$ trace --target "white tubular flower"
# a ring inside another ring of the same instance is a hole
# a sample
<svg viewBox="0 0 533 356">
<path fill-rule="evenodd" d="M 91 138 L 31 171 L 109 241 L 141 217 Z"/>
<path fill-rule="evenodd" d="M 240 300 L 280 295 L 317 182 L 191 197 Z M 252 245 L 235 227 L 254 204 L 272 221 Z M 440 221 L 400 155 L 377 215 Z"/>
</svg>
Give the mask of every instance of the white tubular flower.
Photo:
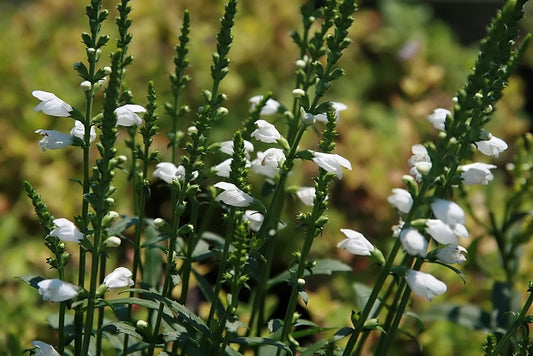
<svg viewBox="0 0 533 356">
<path fill-rule="evenodd" d="M 426 227 L 425 231 L 436 241 L 441 244 L 446 245 L 458 245 L 458 241 L 456 235 L 450 226 L 440 220 L 436 219 L 428 219 L 426 222 Z"/>
<path fill-rule="evenodd" d="M 428 116 L 428 121 L 433 124 L 434 127 L 439 130 L 444 131 L 445 129 L 445 124 L 447 117 L 452 115 L 450 111 L 446 109 L 442 108 L 438 108 L 433 111 L 433 113 Z"/>
<path fill-rule="evenodd" d="M 84 236 L 77 228 L 74 223 L 73 223 L 67 219 L 63 218 L 53 219 L 53 223 L 57 227 L 51 231 L 50 231 L 49 235 L 58 238 L 62 241 L 74 242 L 79 243 L 83 240 Z"/>
<path fill-rule="evenodd" d="M 84 140 L 85 130 L 85 128 L 82 122 L 78 120 L 75 120 L 75 125 L 71 130 L 69 135 L 82 139 L 80 140 Z M 94 126 L 91 126 L 90 133 L 90 142 L 93 142 L 96 138 L 96 132 Z"/>
<path fill-rule="evenodd" d="M 222 177 L 228 178 L 230 176 L 231 168 L 232 158 L 228 158 L 214 167 L 217 176 Z"/>
<path fill-rule="evenodd" d="M 431 205 L 431 208 L 433 213 L 437 219 L 441 220 L 452 227 L 456 224 L 465 225 L 465 213 L 459 205 L 454 202 L 441 199 L 434 199 Z"/>
<path fill-rule="evenodd" d="M 409 213 L 413 203 L 413 199 L 411 195 L 407 190 L 399 188 L 392 189 L 393 195 L 389 196 L 387 200 L 392 205 L 397 208 L 400 212 L 405 214 Z"/>
<path fill-rule="evenodd" d="M 231 183 L 225 182 L 219 182 L 214 185 L 214 187 L 224 190 L 215 199 L 215 201 L 221 201 L 226 204 L 231 206 L 238 207 L 245 207 L 250 205 L 254 200 L 250 195 L 244 192 Z"/>
<path fill-rule="evenodd" d="M 34 111 L 39 111 L 39 110 L 48 115 L 59 117 L 69 117 L 70 113 L 73 109 L 70 105 L 65 102 L 52 93 L 38 90 L 32 92 L 32 95 L 41 101 L 41 103 L 34 107 Z"/>
<path fill-rule="evenodd" d="M 52 150 L 63 148 L 72 145 L 73 141 L 73 136 L 54 130 L 49 130 L 39 129 L 34 132 L 43 136 L 43 138 L 39 142 L 40 148 L 41 146 L 42 151 L 46 151 L 47 149 Z"/>
<path fill-rule="evenodd" d="M 460 174 L 464 185 L 469 185 L 478 184 L 487 185 L 489 181 L 493 180 L 494 177 L 490 170 L 496 168 L 497 166 L 490 164 L 481 163 L 477 162 L 478 163 L 474 163 L 460 166 L 460 169 L 464 172 Z"/>
<path fill-rule="evenodd" d="M 276 143 L 282 136 L 277 130 L 274 125 L 271 124 L 264 120 L 259 119 L 254 123 L 258 128 L 252 132 L 251 136 L 257 140 L 266 143 Z"/>
<path fill-rule="evenodd" d="M 229 155 L 233 155 L 233 141 L 229 140 L 231 141 L 224 141 L 220 143 L 220 151 L 224 153 Z M 248 157 L 249 153 L 254 151 L 254 147 L 252 143 L 246 140 L 244 140 L 244 146 L 245 152 Z"/>
<path fill-rule="evenodd" d="M 426 174 L 431 168 L 431 160 L 428 153 L 426 148 L 422 144 L 417 144 L 412 146 L 411 151 L 413 155 L 408 161 L 408 165 L 412 167 L 410 171 L 411 175 L 413 175 L 417 181 L 421 181 L 424 174 Z"/>
<path fill-rule="evenodd" d="M 74 298 L 78 295 L 78 287 L 70 283 L 63 281 L 59 279 L 46 279 L 37 283 L 39 290 L 38 290 L 44 301 L 61 302 Z"/>
<path fill-rule="evenodd" d="M 34 350 L 33 356 L 60 356 L 60 354 L 56 351 L 54 347 L 44 342 L 37 340 L 32 342 L 32 343 L 36 350 Z"/>
<path fill-rule="evenodd" d="M 351 163 L 345 158 L 337 154 L 332 154 L 320 152 L 315 152 L 312 160 L 321 168 L 327 171 L 327 172 L 336 174 L 339 179 L 342 179 L 343 174 L 342 167 L 351 170 L 352 168 Z"/>
<path fill-rule="evenodd" d="M 494 157 L 498 157 L 501 152 L 505 151 L 508 147 L 507 143 L 503 140 L 490 134 L 489 133 L 490 138 L 487 140 L 479 141 L 475 142 L 475 146 L 476 145 L 479 151 L 488 156 Z"/>
<path fill-rule="evenodd" d="M 286 158 L 284 153 L 282 149 L 276 148 L 270 148 L 263 152 L 257 152 L 257 157 L 251 163 L 251 170 L 259 174 L 265 175 L 270 178 L 274 178 L 277 174 L 281 166 Z"/>
<path fill-rule="evenodd" d="M 438 250 L 437 255 L 438 260 L 448 264 L 452 264 L 456 263 L 460 265 L 466 261 L 466 257 L 463 254 L 468 252 L 464 247 L 457 245 L 450 245 Z"/>
<path fill-rule="evenodd" d="M 346 249 L 351 253 L 355 255 L 366 256 L 370 256 L 375 249 L 374 245 L 367 240 L 362 234 L 356 231 L 349 229 L 340 229 L 341 232 L 346 235 L 347 238 L 340 242 L 336 247 Z"/>
<path fill-rule="evenodd" d="M 139 105 L 131 104 L 127 104 L 122 106 L 115 109 L 115 113 L 117 117 L 117 121 L 116 125 L 121 126 L 128 127 L 134 125 L 140 126 L 142 123 L 142 119 L 136 114 L 146 112 L 146 110 L 143 106 Z"/>
<path fill-rule="evenodd" d="M 412 228 L 404 229 L 400 234 L 400 240 L 404 249 L 409 255 L 413 256 L 417 256 L 426 257 L 427 253 L 428 242 L 425 237 L 421 234 L 416 229 Z"/>
<path fill-rule="evenodd" d="M 413 293 L 420 297 L 426 298 L 429 301 L 433 300 L 434 297 L 440 295 L 444 294 L 447 290 L 447 285 L 430 274 L 409 269 L 405 277 L 407 282 Z"/>
<path fill-rule="evenodd" d="M 340 118 L 340 112 L 346 110 L 347 108 L 348 107 L 344 104 L 339 102 L 330 102 L 333 110 L 335 111 L 335 115 L 337 122 Z M 326 113 L 322 113 L 320 114 L 314 115 L 314 117 L 315 121 L 327 123 L 327 115 Z"/>
<path fill-rule="evenodd" d="M 264 218 L 263 214 L 259 213 L 258 211 L 252 210 L 246 210 L 243 216 L 243 221 L 248 221 L 250 230 L 257 232 L 260 228 L 263 222 Z"/>
<path fill-rule="evenodd" d="M 300 187 L 296 192 L 297 197 L 301 200 L 304 205 L 310 206 L 314 206 L 314 199 L 316 195 L 315 188 L 313 187 Z"/>
<path fill-rule="evenodd" d="M 271 115 L 276 114 L 280 106 L 280 103 L 273 99 L 268 99 L 265 105 L 261 110 L 260 115 Z M 248 100 L 251 104 L 251 111 L 252 109 L 253 111 L 258 104 L 263 98 L 264 97 L 262 95 L 254 96 Z"/>
<path fill-rule="evenodd" d="M 134 285 L 134 281 L 132 279 L 132 272 L 128 269 L 124 267 L 119 267 L 105 277 L 103 283 L 109 288 L 121 288 L 130 286 L 130 287 Z"/>
<path fill-rule="evenodd" d="M 162 180 L 169 184 L 174 180 L 185 180 L 185 169 L 183 165 L 176 167 L 173 163 L 169 162 L 161 162 L 156 165 L 156 168 L 153 173 L 153 176 Z M 196 177 L 193 172 L 193 179 L 197 178 Z M 197 176 L 197 171 L 196 174 Z"/>
</svg>

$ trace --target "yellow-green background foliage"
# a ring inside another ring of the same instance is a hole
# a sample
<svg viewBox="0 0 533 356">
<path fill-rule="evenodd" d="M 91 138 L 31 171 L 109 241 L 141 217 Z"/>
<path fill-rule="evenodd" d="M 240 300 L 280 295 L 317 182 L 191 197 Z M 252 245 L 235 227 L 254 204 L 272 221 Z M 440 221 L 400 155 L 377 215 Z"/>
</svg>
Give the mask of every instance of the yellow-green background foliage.
<svg viewBox="0 0 533 356">
<path fill-rule="evenodd" d="M 436 107 L 450 107 L 454 92 L 463 84 L 475 58 L 478 38 L 469 38 L 470 44 L 461 44 L 458 33 L 452 30 L 426 2 L 384 1 L 361 2 L 350 37 L 354 40 L 341 61 L 348 74 L 336 83 L 326 99 L 347 103 L 349 109 L 341 113 L 337 152 L 352 161 L 353 169 L 333 188 L 328 215 L 331 222 L 316 243 L 314 256 L 338 258 L 352 264 L 358 281 L 371 283 L 374 272 L 365 259 L 354 257 L 337 249 L 336 245 L 342 238 L 338 230 L 342 226 L 360 231 L 385 251 L 391 239 L 390 226 L 397 223 L 394 209 L 385 201 L 393 187 L 402 187 L 401 176 L 407 173 L 411 145 L 429 140 L 437 133 L 425 118 Z M 46 316 L 56 309 L 51 303 L 41 301 L 37 292 L 14 277 L 27 274 L 50 275 L 45 262 L 47 252 L 42 243 L 42 231 L 22 188 L 25 179 L 35 185 L 55 216 L 71 218 L 80 212 L 80 187 L 69 179 L 78 179 L 82 153 L 77 149 L 41 152 L 35 130 L 41 128 L 68 131 L 72 126 L 71 119 L 48 117 L 32 110 L 37 103 L 30 91 L 38 89 L 52 92 L 74 106 L 83 107 L 83 96 L 79 87 L 80 79 L 72 69 L 73 63 L 85 59 L 80 33 L 87 30 L 83 0 L 2 0 L 0 4 L 0 258 L 0 349 L 23 350 L 35 339 L 53 340 L 53 333 L 46 323 Z M 242 0 L 234 29 L 235 40 L 231 53 L 230 73 L 221 88 L 229 97 L 230 116 L 214 131 L 214 140 L 227 140 L 247 114 L 249 97 L 271 91 L 279 101 L 290 102 L 293 82 L 294 63 L 298 52 L 290 37 L 290 31 L 299 28 L 299 0 Z M 135 102 L 144 105 L 148 79 L 156 83 L 161 107 L 169 97 L 168 73 L 172 70 L 173 47 L 177 42 L 183 9 L 189 8 L 192 19 L 189 72 L 193 79 L 186 91 L 187 101 L 193 110 L 200 102 L 200 90 L 209 87 L 209 67 L 223 4 L 218 0 L 132 0 L 133 42 L 130 49 L 136 61 L 127 69 L 126 80 L 134 95 Z M 313 321 L 325 326 L 341 327 L 349 324 L 350 312 L 355 303 L 354 276 L 350 273 L 314 280 L 310 284 L 309 312 Z M 511 159 L 515 137 L 530 129 L 529 114 L 525 111 L 528 77 L 514 76 L 490 124 L 490 130 L 510 143 L 511 148 L 496 161 L 500 169 Z M 452 273 L 439 271 L 439 277 L 448 283 L 450 291 L 432 303 L 447 301 L 478 304 L 490 309 L 487 298 L 493 281 L 499 274 L 491 240 L 485 239 L 480 258 L 495 262 L 490 274 L 482 274 L 475 266 L 465 265 L 466 286 Z M 427 355 L 477 354 L 483 334 L 440 321 L 419 337 Z M 491 187 L 471 190 L 475 208 L 484 217 L 487 205 L 498 211 L 498 199 L 508 188 L 501 169 Z M 475 21 L 466 24 L 466 34 L 474 34 L 489 23 L 477 15 L 484 5 L 474 1 L 474 6 L 464 8 Z M 307 177 L 315 172 L 313 165 L 306 165 L 294 179 L 294 184 L 311 184 Z M 131 213 L 124 189 L 119 189 L 116 211 Z M 163 160 L 168 159 L 165 135 L 160 134 L 156 142 Z M 523 60 L 522 73 L 531 73 L 532 49 Z M 283 248 L 287 256 L 301 244 L 288 238 Z M 421 312 L 431 304 L 416 298 L 411 308 Z M 114 39 L 116 33 L 113 21 L 108 21 L 102 30 Z M 521 272 L 526 280 L 532 271 L 526 254 Z M 471 237 L 486 233 L 469 220 Z M 405 354 L 416 354 L 417 345 L 404 342 Z M 162 133 L 169 127 L 169 120 L 160 109 Z M 114 19 L 116 15 L 114 1 L 103 1 Z M 316 143 L 310 134 L 307 144 L 311 147 Z M 106 61 L 114 41 L 101 60 Z M 280 259 L 280 269 L 289 261 Z M 182 122 L 183 130 L 190 124 Z M 522 283 L 517 289 L 526 290 Z"/>
</svg>

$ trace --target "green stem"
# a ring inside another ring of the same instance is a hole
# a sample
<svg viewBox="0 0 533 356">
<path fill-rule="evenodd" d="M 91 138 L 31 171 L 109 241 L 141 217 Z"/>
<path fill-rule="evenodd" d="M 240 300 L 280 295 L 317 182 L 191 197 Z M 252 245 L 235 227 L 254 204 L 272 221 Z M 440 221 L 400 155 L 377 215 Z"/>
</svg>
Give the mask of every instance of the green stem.
<svg viewBox="0 0 533 356">
<path fill-rule="evenodd" d="M 99 307 L 98 312 L 96 342 L 96 356 L 101 355 L 102 343 L 102 333 L 100 330 L 103 324 L 104 318 L 104 307 Z M 100 258 L 100 269 L 99 276 L 100 274 L 99 283 L 103 280 L 105 275 L 106 265 L 106 257 L 103 253 Z"/>
<path fill-rule="evenodd" d="M 235 223 L 234 221 L 236 209 L 232 206 L 228 215 L 228 224 L 226 229 L 224 246 L 220 262 L 219 264 L 217 277 L 214 294 L 209 314 L 207 321 L 207 325 L 210 325 L 215 313 L 219 301 L 218 296 L 222 288 L 223 278 L 227 264 L 229 256 L 229 250 L 232 243 Z M 213 348 L 217 345 L 225 325 L 221 324 L 218 329 L 218 333 L 214 337 Z"/>
<path fill-rule="evenodd" d="M 345 356 L 349 356 L 358 339 L 359 335 L 363 330 L 365 322 L 368 318 L 374 304 L 390 272 L 394 260 L 402 245 L 398 237 L 395 242 L 384 265 L 377 278 L 371 293 L 367 301 L 365 306 L 359 316 L 353 332 L 342 355 Z"/>
<path fill-rule="evenodd" d="M 492 353 L 493 356 L 497 356 L 502 349 L 507 343 L 513 335 L 517 328 L 524 323 L 524 321 L 526 314 L 530 308 L 533 302 L 533 284 L 530 280 L 528 290 L 529 294 L 528 298 L 519 314 L 516 318 L 513 324 L 511 325 L 502 338 L 497 344 L 494 349 Z"/>
<path fill-rule="evenodd" d="M 181 289 L 180 303 L 184 305 L 186 304 L 189 286 L 190 276 L 192 267 L 193 257 L 194 248 L 195 248 L 201 236 L 201 231 L 196 231 L 192 233 L 187 241 L 187 248 L 184 263 L 182 267 L 181 279 L 182 291 Z M 199 211 L 199 202 L 195 199 L 191 199 L 191 223 L 193 226 L 197 226 L 198 217 Z"/>
<path fill-rule="evenodd" d="M 94 316 L 96 296 L 96 291 L 98 284 L 98 279 L 99 265 L 101 250 L 100 252 L 101 238 L 101 224 L 95 224 L 95 229 L 94 233 L 93 246 L 94 250 L 92 255 L 92 259 L 90 281 L 90 287 L 87 308 L 87 313 L 84 330 L 83 338 L 82 351 L 81 355 L 87 355 L 88 353 L 92 331 Z M 101 222 L 103 219 L 103 213 L 102 209 L 98 209 L 97 214 L 96 221 Z"/>
<path fill-rule="evenodd" d="M 266 242 L 266 263 L 265 268 L 261 269 L 256 291 L 254 295 L 253 306 L 248 328 L 247 335 L 251 333 L 257 316 L 257 335 L 260 335 L 264 322 L 264 301 L 266 297 L 266 292 L 268 288 L 267 283 L 271 268 L 272 260 L 274 252 L 274 243 L 271 239 L 268 234 L 271 229 L 276 229 L 280 218 L 284 203 L 285 184 L 294 162 L 298 145 L 307 127 L 302 125 L 297 133 L 285 162 L 280 172 L 280 176 L 276 186 L 273 196 L 263 222 L 257 234 L 258 239 Z"/>
</svg>

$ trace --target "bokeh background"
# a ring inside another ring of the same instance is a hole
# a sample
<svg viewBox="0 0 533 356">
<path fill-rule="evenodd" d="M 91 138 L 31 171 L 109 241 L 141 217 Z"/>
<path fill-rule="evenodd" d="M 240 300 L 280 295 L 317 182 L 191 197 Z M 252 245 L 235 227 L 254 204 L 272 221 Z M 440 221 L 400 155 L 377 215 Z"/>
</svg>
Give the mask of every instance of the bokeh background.
<svg viewBox="0 0 533 356">
<path fill-rule="evenodd" d="M 349 318 L 356 301 L 354 281 L 370 283 L 377 270 L 366 261 L 339 251 L 335 246 L 342 238 L 337 229 L 345 227 L 361 231 L 384 251 L 391 245 L 391 225 L 398 223 L 395 213 L 386 200 L 393 187 L 402 187 L 401 176 L 407 172 L 411 145 L 433 139 L 436 133 L 425 117 L 436 107 L 450 108 L 453 95 L 463 84 L 476 56 L 478 45 L 490 20 L 503 1 L 493 0 L 443 0 L 437 1 L 361 0 L 350 36 L 353 40 L 341 62 L 347 74 L 334 85 L 326 99 L 345 103 L 349 109 L 341 113 L 337 152 L 351 160 L 354 169 L 332 188 L 330 221 L 323 236 L 316 241 L 314 256 L 338 258 L 353 266 L 353 272 L 313 279 L 310 284 L 309 317 L 320 325 L 338 327 L 349 325 Z M 38 89 L 53 92 L 75 107 L 83 107 L 80 79 L 72 68 L 73 63 L 85 59 L 80 33 L 88 29 L 84 12 L 85 0 L 1 0 L 0 6 L 0 215 L 0 354 L 19 354 L 36 339 L 50 340 L 54 332 L 47 326 L 46 317 L 56 306 L 41 301 L 37 292 L 14 277 L 28 274 L 49 275 L 40 227 L 23 189 L 23 180 L 34 184 L 55 216 L 72 217 L 80 212 L 80 187 L 71 180 L 79 178 L 81 152 L 75 148 L 41 152 L 35 130 L 41 128 L 68 131 L 72 125 L 70 119 L 48 117 L 32 110 L 37 103 L 30 91 Z M 229 74 L 221 88 L 229 97 L 230 117 L 214 129 L 213 140 L 227 140 L 246 116 L 249 97 L 271 91 L 277 100 L 290 103 L 297 49 L 290 38 L 290 31 L 300 28 L 299 7 L 303 0 L 242 0 L 239 5 Z M 126 80 L 136 103 L 144 105 L 147 82 L 153 80 L 159 93 L 161 107 L 169 97 L 168 73 L 172 70 L 173 47 L 177 42 L 183 9 L 189 8 L 192 20 L 189 72 L 193 79 L 185 94 L 191 109 L 200 105 L 200 90 L 210 87 L 209 67 L 223 5 L 220 0 L 147 1 L 131 0 L 134 40 L 130 49 L 136 61 L 128 68 Z M 498 107 L 489 126 L 490 131 L 509 142 L 510 149 L 494 161 L 500 167 L 511 161 L 516 139 L 532 127 L 533 50 L 530 46 Z M 449 285 L 449 291 L 432 303 L 452 302 L 477 304 L 490 310 L 488 295 L 494 282 L 502 277 L 491 237 L 487 236 L 477 259 L 491 265 L 490 272 L 469 261 L 461 267 L 467 278 L 465 286 L 454 273 L 440 269 L 435 273 Z M 424 349 L 405 336 L 398 341 L 398 355 L 476 355 L 485 332 L 434 319 L 429 329 L 415 331 Z M 482 218 L 489 210 L 500 211 L 499 200 L 510 188 L 509 180 L 501 167 L 490 187 L 470 189 L 475 208 Z M 525 248 L 516 287 L 523 292 L 533 270 L 529 262 L 532 255 Z M 287 252 L 275 264 L 281 272 L 300 243 L 289 232 L 281 247 Z M 161 109 L 161 132 L 156 141 L 162 160 L 169 157 L 164 133 L 171 124 Z M 293 184 L 310 185 L 314 167 L 305 164 L 293 179 Z M 124 188 L 119 190 L 116 211 L 126 214 L 132 211 Z M 533 6 L 527 6 L 522 34 L 533 30 Z M 432 304 L 415 298 L 411 308 L 423 314 Z M 469 220 L 470 236 L 481 237 L 487 232 Z M 117 34 L 113 21 L 108 21 L 102 30 L 114 39 Z M 105 0 L 112 20 L 116 15 L 115 2 Z M 289 203 L 288 220 L 300 207 Z M 316 140 L 312 133 L 304 144 L 314 148 Z M 185 121 L 180 125 L 185 129 L 190 123 Z"/>
</svg>

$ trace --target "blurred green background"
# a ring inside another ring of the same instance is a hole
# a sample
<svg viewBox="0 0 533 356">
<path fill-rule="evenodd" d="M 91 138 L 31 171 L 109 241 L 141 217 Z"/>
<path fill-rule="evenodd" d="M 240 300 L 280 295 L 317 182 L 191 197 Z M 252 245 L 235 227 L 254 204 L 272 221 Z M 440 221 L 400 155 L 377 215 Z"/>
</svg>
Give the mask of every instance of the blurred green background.
<svg viewBox="0 0 533 356">
<path fill-rule="evenodd" d="M 376 271 L 363 260 L 337 250 L 336 245 L 342 238 L 337 229 L 344 227 L 360 231 L 385 251 L 391 239 L 390 227 L 398 222 L 395 213 L 386 200 L 392 188 L 402 186 L 401 176 L 407 173 L 411 145 L 433 139 L 436 133 L 425 117 L 436 107 L 450 108 L 454 92 L 463 84 L 475 58 L 478 44 L 501 1 L 426 1 L 377 0 L 361 1 L 350 36 L 353 40 L 341 62 L 348 74 L 334 85 L 326 99 L 345 103 L 349 109 L 341 113 L 337 152 L 352 161 L 353 169 L 333 188 L 329 213 L 330 222 L 323 236 L 316 241 L 314 256 L 339 258 L 353 265 L 355 273 L 315 279 L 310 284 L 310 318 L 321 325 L 342 327 L 349 324 L 350 312 L 355 302 L 353 280 L 370 283 Z M 71 218 L 80 212 L 80 187 L 68 179 L 77 179 L 82 157 L 77 149 L 41 152 L 35 130 L 41 128 L 68 131 L 72 125 L 70 119 L 48 117 L 32 110 L 37 103 L 30 91 L 38 89 L 52 92 L 79 109 L 84 106 L 79 79 L 72 68 L 73 63 L 85 59 L 80 33 L 88 28 L 84 12 L 85 0 L 1 0 L 0 5 L 0 160 L 0 318 L 0 353 L 19 353 L 36 339 L 53 340 L 53 331 L 47 326 L 46 317 L 56 307 L 42 302 L 37 292 L 14 277 L 27 274 L 49 275 L 40 227 L 23 189 L 23 181 L 28 180 L 35 185 L 55 216 Z M 229 96 L 230 118 L 215 129 L 213 140 L 228 140 L 246 115 L 249 97 L 271 91 L 278 100 L 290 104 L 295 60 L 298 52 L 290 37 L 292 29 L 300 29 L 299 8 L 302 1 L 270 0 L 241 0 L 236 22 L 229 74 L 221 89 Z M 173 47 L 177 42 L 183 9 L 189 8 L 192 20 L 189 72 L 193 79 L 186 91 L 187 102 L 193 109 L 200 104 L 200 90 L 210 87 L 209 65 L 223 4 L 218 0 L 151 1 L 131 0 L 134 40 L 130 49 L 136 61 L 127 69 L 126 82 L 133 92 L 135 102 L 144 105 L 147 80 L 155 81 L 161 107 L 169 97 L 168 73 L 172 70 Z M 510 144 L 510 149 L 494 161 L 501 167 L 511 160 L 515 138 L 531 129 L 533 52 L 531 46 L 498 107 L 488 128 Z M 418 336 L 424 351 L 414 342 L 400 337 L 398 355 L 476 355 L 485 334 L 445 322 L 436 323 Z M 487 297 L 494 281 L 501 277 L 491 240 L 487 238 L 480 258 L 496 262 L 488 275 L 469 262 L 461 267 L 467 278 L 466 286 L 452 273 L 439 269 L 435 274 L 449 285 L 448 292 L 432 303 L 447 301 L 476 304 L 489 308 Z M 483 216 L 488 209 L 499 210 L 498 199 L 510 188 L 501 168 L 489 191 L 486 187 L 471 189 L 475 207 Z M 528 263 L 531 255 L 526 248 L 516 288 L 523 291 L 533 269 Z M 169 157 L 164 134 L 170 123 L 161 109 L 161 133 L 156 141 L 162 160 Z M 312 165 L 305 165 L 291 183 L 309 185 L 308 177 L 316 171 Z M 285 257 L 278 262 L 281 271 L 300 242 L 287 238 Z M 533 9 L 528 5 L 522 33 L 531 32 Z M 117 212 L 132 212 L 127 198 L 117 198 Z M 431 303 L 415 298 L 411 308 L 422 313 Z M 115 38 L 116 32 L 113 21 L 108 21 L 102 30 Z M 470 221 L 471 237 L 486 233 Z M 114 1 L 103 1 L 114 19 L 116 13 Z M 310 134 L 305 144 L 312 148 L 317 138 Z"/>
</svg>

